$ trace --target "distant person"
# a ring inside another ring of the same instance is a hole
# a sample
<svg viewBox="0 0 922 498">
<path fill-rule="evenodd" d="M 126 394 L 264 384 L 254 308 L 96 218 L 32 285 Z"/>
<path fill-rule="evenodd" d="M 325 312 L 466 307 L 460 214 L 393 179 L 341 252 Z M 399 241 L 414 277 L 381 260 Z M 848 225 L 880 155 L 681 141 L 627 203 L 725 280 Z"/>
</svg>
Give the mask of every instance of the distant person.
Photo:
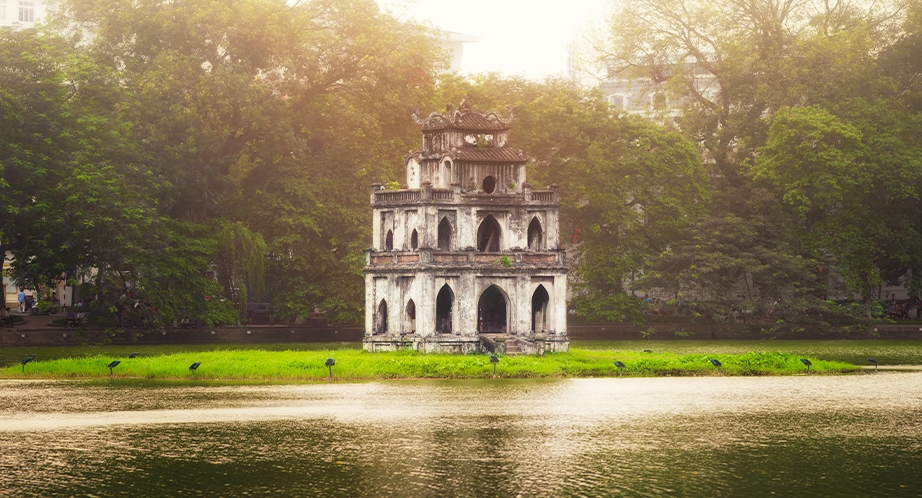
<svg viewBox="0 0 922 498">
<path fill-rule="evenodd" d="M 26 311 L 26 295 L 23 288 L 20 288 L 19 294 L 18 295 L 19 311 L 23 313 Z"/>
</svg>

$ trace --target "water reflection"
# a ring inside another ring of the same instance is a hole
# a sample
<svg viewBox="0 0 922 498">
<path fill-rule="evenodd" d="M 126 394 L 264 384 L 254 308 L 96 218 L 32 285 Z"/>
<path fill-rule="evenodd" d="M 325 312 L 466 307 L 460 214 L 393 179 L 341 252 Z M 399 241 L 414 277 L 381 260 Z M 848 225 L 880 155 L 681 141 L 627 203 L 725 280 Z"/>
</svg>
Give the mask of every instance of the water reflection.
<svg viewBox="0 0 922 498">
<path fill-rule="evenodd" d="M 287 386 L 19 381 L 0 381 L 0 496 L 147 495 L 207 494 L 216 496 L 297 495 L 352 496 L 641 496 L 660 495 L 711 496 L 838 495 L 915 496 L 922 494 L 920 439 L 922 416 L 922 372 L 838 377 L 602 379 L 518 381 L 404 382 Z"/>
</svg>

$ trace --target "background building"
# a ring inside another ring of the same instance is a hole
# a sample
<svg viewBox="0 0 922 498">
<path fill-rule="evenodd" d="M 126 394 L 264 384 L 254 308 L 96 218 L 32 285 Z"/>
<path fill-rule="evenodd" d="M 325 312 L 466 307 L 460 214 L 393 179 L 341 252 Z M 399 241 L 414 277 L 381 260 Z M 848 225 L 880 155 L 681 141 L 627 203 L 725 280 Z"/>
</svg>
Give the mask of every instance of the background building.
<svg viewBox="0 0 922 498">
<path fill-rule="evenodd" d="M 0 27 L 17 25 L 24 27 L 30 27 L 45 17 L 46 13 L 45 4 L 42 0 L 0 0 Z"/>
</svg>

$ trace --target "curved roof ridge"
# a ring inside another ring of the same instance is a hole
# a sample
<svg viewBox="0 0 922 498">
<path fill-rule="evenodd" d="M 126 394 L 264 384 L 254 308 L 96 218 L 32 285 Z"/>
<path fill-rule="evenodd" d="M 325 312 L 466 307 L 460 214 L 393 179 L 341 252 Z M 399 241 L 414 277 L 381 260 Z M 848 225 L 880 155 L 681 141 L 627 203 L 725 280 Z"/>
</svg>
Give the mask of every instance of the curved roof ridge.
<svg viewBox="0 0 922 498">
<path fill-rule="evenodd" d="M 414 121 L 423 131 L 444 130 L 449 129 L 465 131 L 507 131 L 515 117 L 511 107 L 506 107 L 510 115 L 506 118 L 500 117 L 498 113 L 494 111 L 483 113 L 472 111 L 466 98 L 461 100 L 459 106 L 456 110 L 451 104 L 447 105 L 445 112 L 432 112 L 424 119 L 420 118 L 421 109 L 417 108 L 412 111 L 411 116 Z"/>
</svg>

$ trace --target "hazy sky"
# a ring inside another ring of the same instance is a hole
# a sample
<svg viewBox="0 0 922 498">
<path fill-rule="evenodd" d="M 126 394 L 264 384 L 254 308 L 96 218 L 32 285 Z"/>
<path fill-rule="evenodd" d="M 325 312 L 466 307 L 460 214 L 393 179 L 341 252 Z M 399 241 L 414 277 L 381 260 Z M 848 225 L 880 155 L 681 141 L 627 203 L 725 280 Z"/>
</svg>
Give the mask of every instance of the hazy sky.
<svg viewBox="0 0 922 498">
<path fill-rule="evenodd" d="M 481 37 L 481 42 L 465 44 L 462 63 L 462 73 L 497 71 L 510 75 L 520 75 L 532 78 L 540 78 L 550 75 L 564 75 L 567 67 L 567 44 L 577 39 L 589 25 L 605 16 L 607 0 L 378 0 L 380 5 L 402 18 L 426 21 L 441 29 Z"/>
</svg>

